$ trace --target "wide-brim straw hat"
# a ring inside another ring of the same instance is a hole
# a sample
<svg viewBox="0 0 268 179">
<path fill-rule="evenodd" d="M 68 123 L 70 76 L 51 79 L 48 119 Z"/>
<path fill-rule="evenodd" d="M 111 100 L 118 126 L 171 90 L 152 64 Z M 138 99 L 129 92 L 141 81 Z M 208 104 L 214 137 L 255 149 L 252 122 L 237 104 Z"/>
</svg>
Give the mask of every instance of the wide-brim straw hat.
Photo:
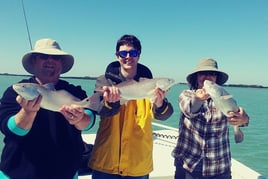
<svg viewBox="0 0 268 179">
<path fill-rule="evenodd" d="M 197 74 L 198 72 L 205 71 L 210 71 L 217 72 L 217 84 L 222 85 L 228 80 L 228 74 L 227 74 L 224 72 L 219 70 L 218 67 L 217 63 L 214 59 L 210 58 L 204 58 L 199 61 L 195 70 L 186 77 L 188 78 L 186 78 L 189 84 L 192 84 L 195 79 L 196 81 Z"/>
<path fill-rule="evenodd" d="M 33 50 L 23 56 L 22 61 L 23 66 L 27 72 L 31 73 L 29 74 L 34 74 L 34 66 L 32 60 L 32 54 L 34 53 L 38 53 L 50 55 L 62 55 L 62 69 L 61 74 L 68 72 L 72 67 L 74 63 L 74 57 L 66 52 L 62 51 L 59 45 L 55 40 L 47 38 L 37 40 Z"/>
</svg>

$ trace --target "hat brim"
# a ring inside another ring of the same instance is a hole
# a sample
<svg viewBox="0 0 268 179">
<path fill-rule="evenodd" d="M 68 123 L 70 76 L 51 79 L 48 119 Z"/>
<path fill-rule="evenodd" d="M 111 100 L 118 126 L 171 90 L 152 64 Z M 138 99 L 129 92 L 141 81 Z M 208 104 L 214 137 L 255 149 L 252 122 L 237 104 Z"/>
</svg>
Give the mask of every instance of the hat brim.
<svg viewBox="0 0 268 179">
<path fill-rule="evenodd" d="M 228 74 L 225 74 L 227 73 L 221 71 L 214 68 L 206 68 L 204 69 L 200 69 L 193 72 L 186 77 L 188 78 L 186 78 L 188 83 L 191 84 L 192 84 L 195 79 L 196 81 L 196 76 L 198 72 L 205 71 L 213 71 L 218 73 L 217 76 L 217 84 L 222 85 L 228 80 Z"/>
<path fill-rule="evenodd" d="M 68 72 L 72 67 L 74 63 L 74 59 L 73 56 L 63 51 L 56 49 L 42 49 L 42 51 L 36 50 L 31 51 L 23 56 L 22 61 L 23 66 L 28 73 L 33 74 L 34 74 L 34 66 L 32 62 L 32 54 L 34 53 L 38 53 L 50 55 L 62 55 L 62 69 L 61 74 Z"/>
</svg>

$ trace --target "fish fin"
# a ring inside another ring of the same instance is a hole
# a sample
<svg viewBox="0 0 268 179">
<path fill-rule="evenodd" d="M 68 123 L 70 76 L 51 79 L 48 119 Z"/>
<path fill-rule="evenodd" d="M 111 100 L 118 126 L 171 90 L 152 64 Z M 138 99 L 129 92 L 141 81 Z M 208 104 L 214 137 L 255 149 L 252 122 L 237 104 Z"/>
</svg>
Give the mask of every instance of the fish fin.
<svg viewBox="0 0 268 179">
<path fill-rule="evenodd" d="M 156 96 L 152 96 L 151 98 L 150 96 L 150 102 L 153 103 L 155 102 L 156 98 Z"/>
<path fill-rule="evenodd" d="M 129 81 L 124 81 L 116 85 L 115 86 L 119 88 L 122 87 L 130 85 L 137 84 L 138 82 L 134 80 L 127 80 Z"/>
<path fill-rule="evenodd" d="M 146 80 L 150 79 L 149 78 L 141 77 L 139 78 L 139 82 Z"/>
<path fill-rule="evenodd" d="M 55 91 L 56 90 L 55 87 L 54 83 L 48 83 L 41 86 L 45 87 L 44 88 Z"/>
<path fill-rule="evenodd" d="M 121 98 L 120 101 L 120 105 L 126 104 L 128 101 L 127 99 Z"/>
<path fill-rule="evenodd" d="M 223 95 L 225 96 L 221 96 L 220 98 L 225 100 L 229 99 L 233 97 L 232 95 Z"/>
<path fill-rule="evenodd" d="M 148 92 L 149 98 L 151 103 L 154 103 L 157 97 L 156 92 L 155 94 L 155 89 L 152 90 Z"/>
<path fill-rule="evenodd" d="M 94 95 L 89 96 L 86 98 L 82 100 L 82 101 L 86 103 L 86 106 L 82 106 L 84 107 L 95 111 L 98 111 L 101 105 L 100 104 L 100 98 L 101 94 L 97 92 L 93 94 Z"/>
</svg>

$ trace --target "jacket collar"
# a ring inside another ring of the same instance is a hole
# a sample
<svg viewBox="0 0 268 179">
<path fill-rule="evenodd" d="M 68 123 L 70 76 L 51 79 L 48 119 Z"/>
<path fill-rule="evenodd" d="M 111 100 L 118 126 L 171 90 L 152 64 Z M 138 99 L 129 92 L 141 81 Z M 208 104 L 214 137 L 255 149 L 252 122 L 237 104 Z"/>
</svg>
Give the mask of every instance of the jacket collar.
<svg viewBox="0 0 268 179">
<path fill-rule="evenodd" d="M 120 70 L 120 63 L 118 61 L 114 61 L 108 65 L 106 69 L 105 76 L 106 78 L 111 80 L 115 82 L 117 84 L 123 81 L 125 81 L 125 78 L 121 75 Z M 139 78 L 151 78 L 153 77 L 151 72 L 149 68 L 143 65 L 138 63 L 137 69 L 137 73 L 134 78 L 134 80 L 139 81 Z"/>
</svg>

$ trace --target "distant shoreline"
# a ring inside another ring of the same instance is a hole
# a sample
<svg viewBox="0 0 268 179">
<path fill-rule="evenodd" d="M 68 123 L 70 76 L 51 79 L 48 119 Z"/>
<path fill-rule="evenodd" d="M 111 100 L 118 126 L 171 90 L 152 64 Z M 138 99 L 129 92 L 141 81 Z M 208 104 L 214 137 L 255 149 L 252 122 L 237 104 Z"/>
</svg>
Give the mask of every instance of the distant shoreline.
<svg viewBox="0 0 268 179">
<path fill-rule="evenodd" d="M 95 80 L 98 78 L 96 77 L 92 77 L 86 76 L 82 77 L 72 76 L 62 76 L 60 78 L 76 79 L 82 79 L 91 80 Z M 33 75 L 28 75 L 16 74 L 4 73 L 0 73 L 0 75 L 5 76 L 20 76 L 29 77 Z"/>
<path fill-rule="evenodd" d="M 251 88 L 263 88 L 268 89 L 268 86 L 258 85 L 254 85 L 238 84 L 225 84 L 224 86 L 232 87 L 236 87 Z M 71 76 L 62 76 L 59 78 L 75 79 L 93 80 L 96 80 L 97 78 L 98 77 L 83 76 L 85 77 Z M 0 73 L 0 75 L 5 76 L 26 76 L 28 77 L 33 75 L 28 75 L 16 74 L 4 73 Z M 178 83 L 181 84 L 187 85 L 187 83 Z"/>
</svg>

